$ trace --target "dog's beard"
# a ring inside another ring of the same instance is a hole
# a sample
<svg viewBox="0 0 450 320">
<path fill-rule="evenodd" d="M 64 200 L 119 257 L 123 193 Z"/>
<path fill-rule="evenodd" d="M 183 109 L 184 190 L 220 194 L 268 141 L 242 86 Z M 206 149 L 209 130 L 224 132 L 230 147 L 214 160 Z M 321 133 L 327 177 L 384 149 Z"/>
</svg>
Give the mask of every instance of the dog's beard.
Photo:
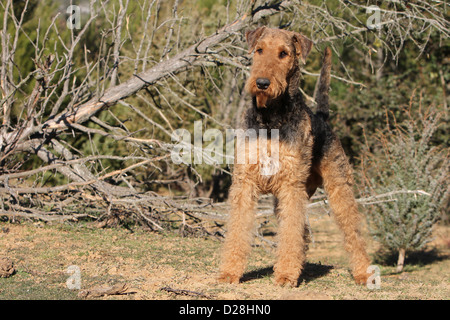
<svg viewBox="0 0 450 320">
<path fill-rule="evenodd" d="M 267 105 L 270 100 L 273 100 L 280 96 L 286 89 L 287 83 L 275 82 L 277 80 L 272 80 L 272 84 L 269 88 L 265 90 L 261 90 L 257 88 L 255 81 L 250 81 L 246 84 L 246 88 L 249 93 L 255 98 L 256 102 L 256 106 L 259 108 L 267 108 Z"/>
<path fill-rule="evenodd" d="M 264 92 L 258 92 L 256 95 L 256 106 L 259 108 L 266 108 L 267 101 L 269 100 L 269 96 Z"/>
</svg>

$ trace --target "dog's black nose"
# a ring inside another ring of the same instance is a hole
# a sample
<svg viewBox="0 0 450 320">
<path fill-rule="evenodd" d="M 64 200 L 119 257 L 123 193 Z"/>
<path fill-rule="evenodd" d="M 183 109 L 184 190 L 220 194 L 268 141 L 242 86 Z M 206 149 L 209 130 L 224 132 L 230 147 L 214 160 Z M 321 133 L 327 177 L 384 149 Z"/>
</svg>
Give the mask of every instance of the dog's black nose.
<svg viewBox="0 0 450 320">
<path fill-rule="evenodd" d="M 266 78 L 259 78 L 256 80 L 256 84 L 258 88 L 262 90 L 266 90 L 270 85 L 270 80 Z"/>
</svg>

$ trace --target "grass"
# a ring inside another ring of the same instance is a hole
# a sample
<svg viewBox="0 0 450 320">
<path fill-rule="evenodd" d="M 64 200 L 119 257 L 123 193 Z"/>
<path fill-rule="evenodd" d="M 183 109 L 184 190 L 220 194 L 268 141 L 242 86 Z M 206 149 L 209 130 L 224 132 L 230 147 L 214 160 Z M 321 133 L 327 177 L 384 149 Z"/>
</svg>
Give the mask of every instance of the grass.
<svg viewBox="0 0 450 320">
<path fill-rule="evenodd" d="M 67 268 L 72 265 L 80 266 L 81 274 L 81 285 L 83 289 L 105 284 L 126 283 L 134 294 L 103 297 L 99 299 L 198 299 L 196 295 L 182 296 L 161 289 L 166 287 L 200 293 L 214 299 L 445 299 L 450 299 L 450 266 L 448 241 L 450 229 L 447 225 L 437 228 L 436 238 L 425 255 L 413 255 L 406 260 L 405 273 L 396 274 L 394 265 L 389 262 L 385 265 L 376 254 L 378 247 L 368 238 L 370 254 L 381 269 L 381 287 L 378 291 L 354 284 L 348 268 L 346 255 L 342 248 L 341 236 L 334 223 L 328 216 L 311 221 L 314 234 L 314 242 L 308 252 L 308 261 L 302 274 L 300 287 L 294 288 L 282 288 L 272 284 L 275 255 L 273 251 L 260 246 L 253 249 L 247 271 L 241 284 L 235 285 L 217 283 L 215 279 L 219 263 L 221 243 L 217 240 L 197 238 L 184 238 L 169 234 L 150 233 L 139 229 L 132 231 L 120 228 L 110 229 L 99 229 L 85 225 L 50 225 L 26 223 L 18 224 L 0 223 L 0 257 L 8 257 L 15 263 L 16 272 L 11 278 L 0 278 L 0 299 L 77 299 L 78 290 L 69 290 L 66 285 L 68 277 Z"/>
</svg>

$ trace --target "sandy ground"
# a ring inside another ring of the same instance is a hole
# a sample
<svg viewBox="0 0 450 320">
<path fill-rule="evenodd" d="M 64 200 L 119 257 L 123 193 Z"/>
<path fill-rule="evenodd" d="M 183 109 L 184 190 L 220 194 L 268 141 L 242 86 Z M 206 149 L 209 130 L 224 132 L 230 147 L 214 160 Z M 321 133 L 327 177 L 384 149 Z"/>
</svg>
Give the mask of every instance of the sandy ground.
<svg viewBox="0 0 450 320">
<path fill-rule="evenodd" d="M 266 246 L 255 247 L 252 252 L 247 271 L 240 285 L 223 284 L 216 281 L 221 242 L 213 239 L 184 238 L 171 234 L 165 235 L 137 230 L 133 232 L 122 228 L 100 229 L 87 225 L 44 225 L 40 223 L 26 223 L 18 224 L 0 223 L 0 257 L 7 257 L 14 262 L 16 273 L 10 278 L 0 278 L 0 299 L 78 299 L 79 290 L 68 288 L 68 280 L 72 275 L 67 272 L 70 266 L 78 267 L 81 290 L 117 284 L 126 284 L 126 294 L 105 296 L 99 299 L 148 299 L 152 300 L 169 299 L 307 299 L 450 299 L 450 227 L 439 226 L 435 231 L 435 240 L 429 247 L 428 253 L 406 262 L 405 272 L 397 274 L 393 265 L 376 264 L 381 272 L 379 289 L 372 289 L 354 284 L 348 268 L 347 257 L 342 247 L 342 237 L 331 218 L 325 215 L 311 219 L 314 242 L 310 245 L 306 266 L 302 275 L 300 285 L 296 288 L 284 288 L 272 284 L 273 274 L 272 268 L 275 258 L 274 251 Z M 370 255 L 374 257 L 378 246 L 367 237 Z"/>
</svg>

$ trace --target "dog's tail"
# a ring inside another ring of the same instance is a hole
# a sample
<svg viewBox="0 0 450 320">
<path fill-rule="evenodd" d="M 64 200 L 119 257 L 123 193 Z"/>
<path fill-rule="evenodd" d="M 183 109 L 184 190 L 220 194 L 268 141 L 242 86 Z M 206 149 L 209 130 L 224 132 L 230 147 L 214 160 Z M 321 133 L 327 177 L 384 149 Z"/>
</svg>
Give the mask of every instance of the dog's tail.
<svg viewBox="0 0 450 320">
<path fill-rule="evenodd" d="M 329 95 L 331 72 L 331 58 L 332 54 L 331 50 L 328 46 L 324 52 L 322 63 L 322 67 L 320 77 L 318 81 L 318 86 L 315 93 L 315 100 L 317 104 L 317 110 L 316 114 L 320 116 L 326 121 L 329 117 Z"/>
</svg>

